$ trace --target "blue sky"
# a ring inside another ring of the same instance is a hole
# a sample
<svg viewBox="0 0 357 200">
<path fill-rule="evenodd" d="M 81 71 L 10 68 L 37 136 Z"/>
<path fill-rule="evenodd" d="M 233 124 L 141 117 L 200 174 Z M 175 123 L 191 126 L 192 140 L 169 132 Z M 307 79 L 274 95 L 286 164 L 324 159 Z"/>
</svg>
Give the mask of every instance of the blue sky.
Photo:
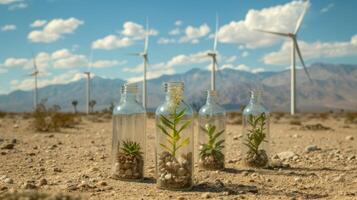
<svg viewBox="0 0 357 200">
<path fill-rule="evenodd" d="M 212 48 L 216 12 L 219 16 L 218 47 L 220 69 L 225 68 L 239 69 L 253 72 L 285 70 L 290 64 L 290 44 L 288 40 L 249 30 L 253 27 L 276 31 L 289 32 L 293 31 L 297 20 L 305 6 L 310 6 L 298 35 L 299 44 L 307 64 L 318 62 L 356 64 L 357 47 L 356 0 L 337 1 L 329 0 L 294 1 L 272 0 L 227 0 L 223 1 L 215 0 L 208 1 L 200 0 L 191 1 L 187 0 L 176 1 L 154 0 L 148 1 L 96 0 L 0 0 L 0 95 L 17 89 L 30 90 L 33 86 L 33 80 L 28 76 L 32 71 L 32 51 L 35 56 L 40 72 L 39 85 L 65 83 L 83 78 L 82 72 L 87 70 L 92 52 L 92 66 L 90 70 L 97 76 L 125 79 L 129 81 L 140 81 L 142 73 L 141 58 L 128 56 L 127 53 L 142 51 L 146 17 L 148 17 L 150 29 L 149 58 L 150 63 L 148 77 L 154 78 L 164 74 L 182 73 L 193 68 L 207 69 L 210 64 L 209 58 L 203 56 L 206 51 Z"/>
</svg>

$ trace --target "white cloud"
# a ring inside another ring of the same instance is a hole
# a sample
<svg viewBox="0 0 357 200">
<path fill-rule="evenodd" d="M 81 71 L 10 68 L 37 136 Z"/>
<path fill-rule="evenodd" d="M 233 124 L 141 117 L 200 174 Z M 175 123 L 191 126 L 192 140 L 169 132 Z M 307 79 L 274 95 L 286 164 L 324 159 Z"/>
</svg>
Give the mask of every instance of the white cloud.
<svg viewBox="0 0 357 200">
<path fill-rule="evenodd" d="M 176 40 L 172 38 L 166 38 L 162 37 L 156 42 L 159 44 L 169 44 L 176 43 Z"/>
<path fill-rule="evenodd" d="M 175 72 L 174 68 L 170 67 L 172 66 L 165 65 L 167 64 L 163 62 L 152 65 L 150 65 L 147 72 L 147 79 L 153 79 L 161 76 L 165 74 L 167 75 L 174 74 Z M 127 80 L 129 82 L 138 82 L 143 80 L 143 76 L 134 76 L 136 77 L 132 77 Z M 136 67 L 138 71 L 143 71 L 143 67 L 142 64 Z M 140 68 L 141 70 L 138 69 Z"/>
<path fill-rule="evenodd" d="M 4 25 L 1 29 L 1 31 L 13 31 L 17 29 L 16 25 L 10 24 L 6 25 Z"/>
<path fill-rule="evenodd" d="M 101 39 L 95 40 L 97 41 L 92 42 L 92 48 L 94 49 L 98 49 L 111 50 L 124 47 L 127 47 L 133 44 L 133 41 L 127 37 L 120 38 L 119 36 L 113 35 L 109 35 Z"/>
<path fill-rule="evenodd" d="M 182 65 L 203 63 L 206 62 L 211 61 L 211 60 L 207 55 L 208 51 L 203 52 L 200 52 L 192 54 L 186 55 L 182 54 L 175 56 L 168 61 L 167 64 L 168 65 L 173 67 Z"/>
<path fill-rule="evenodd" d="M 31 42 L 42 43 L 51 43 L 56 41 L 61 38 L 65 34 L 69 34 L 74 33 L 74 32 L 79 26 L 84 24 L 84 22 L 75 18 L 71 17 L 72 18 L 64 19 L 54 19 L 47 23 L 47 25 L 42 29 L 44 30 L 36 30 L 32 31 L 28 34 L 28 38 Z"/>
<path fill-rule="evenodd" d="M 245 17 L 245 19 L 240 21 L 232 21 L 228 24 L 224 25 L 220 28 L 218 33 L 219 41 L 223 43 L 230 43 L 234 44 L 243 45 L 249 48 L 254 48 L 270 46 L 279 42 L 281 38 L 270 34 L 266 34 L 250 30 L 252 28 L 256 28 L 275 31 L 290 32 L 294 30 L 296 23 L 304 8 L 305 3 L 302 1 L 293 1 L 283 5 L 279 5 L 259 10 L 249 10 Z"/>
<path fill-rule="evenodd" d="M 236 62 L 237 56 L 231 56 L 226 58 L 225 57 L 225 62 L 230 63 L 234 62 L 235 60 Z"/>
<path fill-rule="evenodd" d="M 46 20 L 35 20 L 31 25 L 30 23 L 30 27 L 40 27 L 44 26 L 47 22 Z"/>
<path fill-rule="evenodd" d="M 123 29 L 121 32 L 121 34 L 125 36 L 130 37 L 136 40 L 139 39 L 144 39 L 145 37 L 146 30 L 145 30 L 144 26 L 141 25 L 130 21 L 123 23 Z M 157 30 L 153 29 L 149 29 L 149 35 L 155 36 L 158 35 L 159 32 Z"/>
<path fill-rule="evenodd" d="M 14 4 L 9 6 L 8 9 L 12 11 L 13 10 L 17 10 L 24 9 L 28 7 L 28 4 L 24 3 L 21 2 L 21 3 Z"/>
<path fill-rule="evenodd" d="M 38 86 L 39 88 L 55 84 L 65 84 L 71 82 L 76 81 L 82 78 L 83 78 L 83 76 L 80 72 L 75 70 L 72 70 L 67 72 L 60 75 L 54 76 L 50 78 L 44 79 L 46 78 L 40 78 L 38 81 Z M 12 91 L 13 90 L 19 89 L 24 90 L 28 90 L 33 89 L 33 81 L 32 77 L 21 81 L 17 80 L 13 80 L 10 82 Z"/>
<path fill-rule="evenodd" d="M 244 57 L 248 57 L 249 56 L 249 52 L 248 51 L 244 51 L 242 54 L 243 59 Z"/>
<path fill-rule="evenodd" d="M 43 52 L 38 53 L 35 57 L 37 66 L 39 70 L 43 74 L 48 74 L 47 69 L 51 67 L 57 69 L 69 69 L 83 67 L 89 67 L 89 59 L 85 55 L 79 54 L 75 54 L 67 49 L 61 49 L 51 53 Z M 7 58 L 0 66 L 4 68 L 20 67 L 24 69 L 33 69 L 33 60 L 26 58 Z M 102 68 L 115 66 L 122 65 L 126 63 L 126 61 L 110 60 L 94 60 L 91 67 L 98 68 Z"/>
<path fill-rule="evenodd" d="M 176 25 L 174 26 L 180 26 L 184 23 L 180 20 L 176 20 L 174 24 Z"/>
<path fill-rule="evenodd" d="M 179 39 L 181 43 L 186 43 L 191 42 L 189 43 L 195 44 L 199 43 L 199 39 L 209 34 L 210 30 L 209 26 L 206 24 L 202 24 L 202 25 L 198 27 L 188 26 L 185 30 L 185 35 Z"/>
<path fill-rule="evenodd" d="M 237 65 L 229 64 L 224 64 L 224 66 L 223 64 L 221 68 L 220 66 L 220 70 L 226 69 L 230 69 L 244 71 L 254 73 L 258 73 L 263 72 L 266 70 L 263 68 L 253 68 L 248 66 L 244 64 Z"/>
<path fill-rule="evenodd" d="M 181 32 L 179 28 L 176 28 L 172 29 L 170 32 L 169 30 L 169 35 L 175 36 L 173 35 L 179 35 Z"/>
<path fill-rule="evenodd" d="M 125 64 L 128 62 L 126 61 L 121 61 L 121 62 L 117 60 L 98 60 L 94 62 L 90 65 L 94 68 L 104 68 L 116 66 Z"/>
<path fill-rule="evenodd" d="M 335 6 L 334 3 L 331 3 L 329 4 L 320 10 L 321 13 L 326 13 L 327 12 Z"/>
<path fill-rule="evenodd" d="M 0 0 L 0 4 L 5 5 L 12 4 L 13 3 L 20 2 L 23 0 Z"/>
<path fill-rule="evenodd" d="M 305 61 L 313 59 L 336 58 L 340 57 L 353 56 L 357 56 L 357 35 L 354 35 L 350 41 L 344 42 L 324 42 L 316 41 L 318 42 L 309 43 L 302 41 L 298 41 L 303 57 Z M 291 43 L 290 41 L 285 41 L 279 51 L 269 53 L 263 57 L 264 64 L 269 64 L 286 65 L 290 63 Z"/>
</svg>

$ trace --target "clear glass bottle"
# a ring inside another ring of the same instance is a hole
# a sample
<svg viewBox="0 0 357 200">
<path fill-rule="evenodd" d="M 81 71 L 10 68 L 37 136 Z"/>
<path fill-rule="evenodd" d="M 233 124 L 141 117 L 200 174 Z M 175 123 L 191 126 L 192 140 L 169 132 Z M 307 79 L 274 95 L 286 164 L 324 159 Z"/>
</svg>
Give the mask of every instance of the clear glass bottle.
<svg viewBox="0 0 357 200">
<path fill-rule="evenodd" d="M 156 166 L 157 184 L 158 188 L 172 190 L 186 190 L 191 189 L 193 182 L 193 150 L 194 146 L 193 135 L 193 111 L 191 107 L 183 101 L 183 96 L 184 86 L 183 82 L 168 82 L 164 84 L 166 95 L 165 102 L 157 108 L 156 113 Z"/>
<path fill-rule="evenodd" d="M 144 165 L 146 141 L 145 127 L 146 119 L 146 111 L 137 100 L 137 86 L 134 84 L 123 84 L 121 92 L 121 97 L 119 105 L 114 108 L 113 113 L 113 125 L 112 148 L 112 177 L 116 179 L 125 180 L 141 180 L 144 176 Z"/>
<path fill-rule="evenodd" d="M 261 91 L 251 91 L 251 95 L 249 104 L 245 108 L 243 112 L 243 126 L 242 149 L 241 153 L 243 154 L 242 157 L 245 165 L 249 167 L 254 167 L 258 168 L 260 167 L 264 167 L 268 164 L 269 160 L 269 145 L 270 141 L 269 128 L 269 111 L 263 106 L 261 97 L 262 93 Z"/>
<path fill-rule="evenodd" d="M 224 108 L 220 106 L 217 102 L 217 92 L 208 90 L 207 93 L 207 98 L 206 103 L 199 111 L 199 130 L 198 141 L 199 149 L 199 166 L 204 169 L 213 170 L 219 170 L 224 169 L 225 155 L 225 141 L 226 119 L 226 112 Z"/>
</svg>

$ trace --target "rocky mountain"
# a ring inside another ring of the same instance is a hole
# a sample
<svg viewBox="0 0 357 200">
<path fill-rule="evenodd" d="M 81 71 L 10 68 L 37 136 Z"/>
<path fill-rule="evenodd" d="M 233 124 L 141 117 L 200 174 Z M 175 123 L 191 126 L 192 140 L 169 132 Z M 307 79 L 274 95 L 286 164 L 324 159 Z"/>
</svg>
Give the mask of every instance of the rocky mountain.
<svg viewBox="0 0 357 200">
<path fill-rule="evenodd" d="M 309 72 L 314 82 L 309 81 L 301 69 L 297 69 L 297 107 L 298 111 L 317 111 L 338 110 L 342 109 L 347 110 L 357 110 L 357 65 L 337 65 L 319 63 L 309 66 Z M 250 90 L 258 88 L 264 91 L 264 103 L 273 111 L 289 111 L 290 99 L 290 71 L 253 73 L 230 69 L 227 69 L 217 72 L 217 86 L 220 96 L 220 101 L 228 110 L 238 110 L 240 106 L 248 103 Z M 153 111 L 158 104 L 163 101 L 164 95 L 162 82 L 169 81 L 183 81 L 185 84 L 185 94 L 187 102 L 196 106 L 196 107 L 204 103 L 205 97 L 204 91 L 209 88 L 210 80 L 210 72 L 205 70 L 193 69 L 183 74 L 165 75 L 158 78 L 148 81 L 149 105 L 148 103 L 149 110 Z M 85 106 L 85 79 L 67 84 L 59 85 L 52 85 L 39 89 L 39 93 L 40 99 L 47 99 L 46 104 L 51 105 L 57 104 L 61 106 L 62 110 L 68 111 L 73 109 L 71 103 L 74 99 L 79 101 L 79 110 L 84 110 Z M 110 102 L 119 102 L 119 95 L 120 87 L 125 81 L 118 79 L 105 79 L 98 77 L 92 78 L 92 98 L 96 100 L 96 110 L 101 110 L 110 106 Z M 14 91 L 7 95 L 0 95 L 0 110 L 17 112 L 30 111 L 32 108 L 32 91 Z"/>
</svg>

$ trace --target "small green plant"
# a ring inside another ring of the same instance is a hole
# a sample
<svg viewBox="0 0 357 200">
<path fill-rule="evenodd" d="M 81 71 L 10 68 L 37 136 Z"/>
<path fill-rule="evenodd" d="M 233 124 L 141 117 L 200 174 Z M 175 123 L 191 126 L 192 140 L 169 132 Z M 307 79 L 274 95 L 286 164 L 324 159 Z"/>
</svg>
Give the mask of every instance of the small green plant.
<svg viewBox="0 0 357 200">
<path fill-rule="evenodd" d="M 250 126 L 251 127 L 248 131 L 248 135 L 246 139 L 244 144 L 248 147 L 250 152 L 254 152 L 256 154 L 260 153 L 259 152 L 259 146 L 260 146 L 262 142 L 268 142 L 265 140 L 266 136 L 265 130 L 266 128 L 266 122 L 267 118 L 265 113 L 263 113 L 257 116 L 249 115 L 248 118 L 247 122 Z"/>
<path fill-rule="evenodd" d="M 200 129 L 203 130 L 206 134 L 208 138 L 208 142 L 206 144 L 202 144 L 202 148 L 200 151 L 200 157 L 203 158 L 207 157 L 208 156 L 212 156 L 219 161 L 223 161 L 224 159 L 224 155 L 222 152 L 222 151 L 224 147 L 224 139 L 217 141 L 218 138 L 223 134 L 225 130 L 224 130 L 217 132 L 216 131 L 216 126 L 210 124 L 206 124 L 206 127 L 200 126 Z"/>
<path fill-rule="evenodd" d="M 167 141 L 169 145 L 169 146 L 166 145 L 160 142 L 160 146 L 165 149 L 174 157 L 176 156 L 176 152 L 182 147 L 187 145 L 191 142 L 189 137 L 183 138 L 181 136 L 181 132 L 188 127 L 191 123 L 190 119 L 182 124 L 184 125 L 179 126 L 185 115 L 186 109 L 184 109 L 178 113 L 176 113 L 176 106 L 173 111 L 169 116 L 170 117 L 165 117 L 164 115 L 160 115 L 160 119 L 161 123 L 157 125 L 161 132 L 167 136 Z"/>
<path fill-rule="evenodd" d="M 134 156 L 143 154 L 142 150 L 141 152 L 141 147 L 139 143 L 128 140 L 127 141 L 123 141 L 123 147 L 122 145 L 121 150 L 127 155 L 132 155 Z"/>
</svg>

